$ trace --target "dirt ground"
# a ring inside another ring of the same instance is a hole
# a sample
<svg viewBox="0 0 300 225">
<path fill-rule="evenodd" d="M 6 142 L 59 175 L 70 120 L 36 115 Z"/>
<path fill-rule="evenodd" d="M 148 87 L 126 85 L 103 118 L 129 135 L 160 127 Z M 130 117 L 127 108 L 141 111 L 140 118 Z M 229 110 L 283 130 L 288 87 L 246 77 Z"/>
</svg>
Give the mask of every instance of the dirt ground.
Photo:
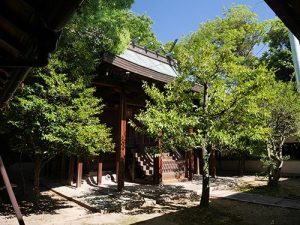
<svg viewBox="0 0 300 225">
<path fill-rule="evenodd" d="M 190 194 L 181 190 L 181 194 L 176 196 L 171 192 L 158 193 L 158 189 L 152 188 L 152 193 L 157 194 L 155 202 L 148 201 L 141 206 L 127 208 L 118 213 L 114 212 L 96 213 L 90 211 L 76 204 L 61 197 L 49 190 L 43 191 L 41 200 L 37 206 L 27 202 L 21 202 L 24 219 L 26 224 L 35 225 L 41 224 L 52 225 L 94 225 L 98 224 L 115 225 L 125 225 L 129 224 L 146 225 L 154 225 L 158 224 L 169 225 L 194 225 L 198 224 L 221 225 L 295 225 L 300 224 L 300 210 L 285 209 L 277 207 L 271 207 L 217 198 L 211 198 L 210 209 L 202 209 L 198 208 L 199 198 L 196 193 L 192 198 L 187 198 Z M 264 180 L 253 177 L 246 177 L 241 180 L 240 178 L 227 179 L 221 178 L 212 183 L 212 188 L 227 189 L 235 189 L 241 187 L 248 187 L 247 191 L 265 186 Z M 18 223 L 14 216 L 13 211 L 9 204 L 0 204 L 0 225 L 13 225 Z M 286 186 L 289 191 L 282 192 L 287 196 L 291 196 L 291 193 L 296 193 L 300 187 L 300 179 L 283 179 L 281 184 Z M 199 185 L 196 181 L 192 183 L 185 182 L 183 187 L 193 189 L 199 189 Z M 150 199 L 151 197 L 147 190 L 143 190 L 143 195 Z M 176 185 L 174 186 L 170 185 L 174 191 L 179 190 Z M 116 195 L 111 199 L 112 203 L 116 201 Z M 119 197 L 124 199 L 124 196 Z"/>
</svg>

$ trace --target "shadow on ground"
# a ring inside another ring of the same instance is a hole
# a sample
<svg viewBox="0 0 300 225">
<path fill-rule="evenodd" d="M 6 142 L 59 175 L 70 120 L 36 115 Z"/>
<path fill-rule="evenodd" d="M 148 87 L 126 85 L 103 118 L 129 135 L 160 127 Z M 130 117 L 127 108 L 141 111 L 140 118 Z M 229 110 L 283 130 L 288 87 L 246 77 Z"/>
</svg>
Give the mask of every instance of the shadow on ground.
<svg viewBox="0 0 300 225">
<path fill-rule="evenodd" d="M 52 196 L 49 192 L 42 193 L 42 194 L 37 204 L 33 203 L 33 201 L 25 198 L 18 198 L 18 202 L 22 213 L 25 217 L 26 216 L 33 214 L 56 214 L 56 211 L 63 208 L 68 208 L 72 207 L 64 200 L 59 198 L 53 198 L 53 194 Z M 0 202 L 0 215 L 6 216 L 9 217 L 14 217 L 15 213 L 11 204 L 8 200 L 4 202 Z"/>
<path fill-rule="evenodd" d="M 289 199 L 296 200 L 300 200 L 300 178 L 281 178 L 278 184 L 278 186 L 272 187 L 268 186 L 267 183 L 267 178 L 265 177 L 258 177 L 255 182 L 252 182 L 245 185 L 237 189 L 245 193 L 257 194 L 275 197 L 279 197 Z"/>
<path fill-rule="evenodd" d="M 179 211 L 169 213 L 144 221 L 132 223 L 134 225 L 155 225 L 159 224 L 170 225 L 215 225 L 255 225 L 292 225 L 299 224 L 300 220 L 300 210 L 294 210 L 277 208 L 234 201 L 222 199 L 211 199 L 210 208 L 206 209 L 203 209 L 197 206 L 186 208 Z"/>
</svg>

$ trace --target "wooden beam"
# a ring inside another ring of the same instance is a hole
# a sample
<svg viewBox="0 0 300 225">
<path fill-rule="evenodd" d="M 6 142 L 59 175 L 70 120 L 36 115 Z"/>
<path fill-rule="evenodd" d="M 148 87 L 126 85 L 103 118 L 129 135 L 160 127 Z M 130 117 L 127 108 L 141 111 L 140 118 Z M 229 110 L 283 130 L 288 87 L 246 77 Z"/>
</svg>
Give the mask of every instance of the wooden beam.
<svg viewBox="0 0 300 225">
<path fill-rule="evenodd" d="M 3 162 L 1 156 L 0 157 L 0 171 L 9 196 L 11 202 L 13 207 L 18 221 L 20 225 L 25 225 L 25 223 L 24 221 L 19 207 L 15 196 L 9 179 Z"/>
</svg>

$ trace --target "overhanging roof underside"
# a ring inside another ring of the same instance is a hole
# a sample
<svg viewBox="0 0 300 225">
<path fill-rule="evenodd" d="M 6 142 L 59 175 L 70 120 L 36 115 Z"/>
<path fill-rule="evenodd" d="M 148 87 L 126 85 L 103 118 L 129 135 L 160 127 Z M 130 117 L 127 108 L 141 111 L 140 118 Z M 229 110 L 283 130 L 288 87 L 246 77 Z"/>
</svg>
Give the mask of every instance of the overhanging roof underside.
<svg viewBox="0 0 300 225">
<path fill-rule="evenodd" d="M 82 0 L 31 0 L 0 0 L 0 110 L 11 97 L 14 93 L 17 87 L 26 77 L 31 67 L 43 66 L 47 65 L 50 53 L 55 50 L 62 28 L 81 2 Z"/>
<path fill-rule="evenodd" d="M 272 9 L 276 14 L 284 23 L 296 37 L 300 40 L 300 1 L 298 0 L 265 0 L 265 1 Z"/>
</svg>

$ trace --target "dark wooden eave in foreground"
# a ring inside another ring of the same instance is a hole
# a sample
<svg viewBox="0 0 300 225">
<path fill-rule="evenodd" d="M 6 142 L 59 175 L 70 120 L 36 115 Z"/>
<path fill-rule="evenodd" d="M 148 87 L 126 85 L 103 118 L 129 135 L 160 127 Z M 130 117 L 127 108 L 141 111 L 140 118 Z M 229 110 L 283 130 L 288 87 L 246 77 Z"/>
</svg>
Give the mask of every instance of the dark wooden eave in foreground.
<svg viewBox="0 0 300 225">
<path fill-rule="evenodd" d="M 298 0 L 265 0 L 265 1 L 276 14 L 290 30 L 300 41 L 300 1 Z"/>
<path fill-rule="evenodd" d="M 12 96 L 18 86 L 26 77 L 31 68 L 47 65 L 50 54 L 55 50 L 63 27 L 82 1 L 83 0 L 0 0 L 0 110 Z"/>
</svg>

